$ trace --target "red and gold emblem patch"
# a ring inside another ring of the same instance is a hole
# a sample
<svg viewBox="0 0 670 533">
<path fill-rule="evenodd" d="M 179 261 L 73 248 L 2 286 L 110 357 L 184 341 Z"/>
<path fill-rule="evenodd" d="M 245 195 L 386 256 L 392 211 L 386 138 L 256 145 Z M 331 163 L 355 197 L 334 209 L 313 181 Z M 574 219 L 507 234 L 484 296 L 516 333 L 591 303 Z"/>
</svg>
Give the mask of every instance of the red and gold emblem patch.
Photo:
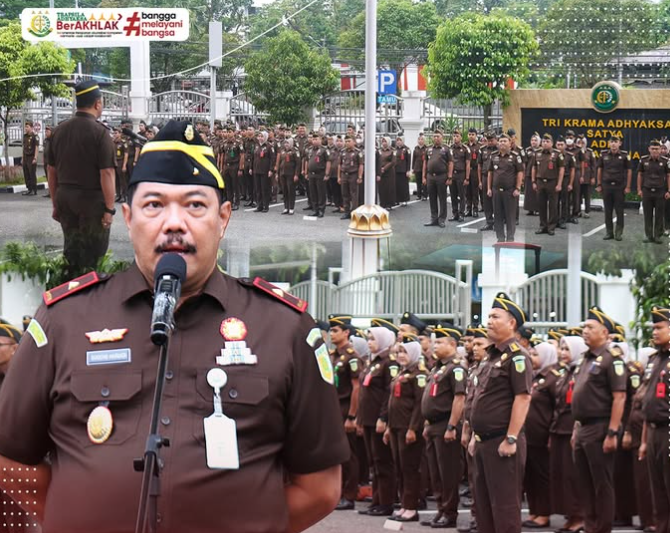
<svg viewBox="0 0 670 533">
<path fill-rule="evenodd" d="M 247 334 L 247 327 L 241 320 L 231 317 L 222 321 L 220 329 L 220 332 L 226 341 L 241 341 L 245 339 Z"/>
</svg>

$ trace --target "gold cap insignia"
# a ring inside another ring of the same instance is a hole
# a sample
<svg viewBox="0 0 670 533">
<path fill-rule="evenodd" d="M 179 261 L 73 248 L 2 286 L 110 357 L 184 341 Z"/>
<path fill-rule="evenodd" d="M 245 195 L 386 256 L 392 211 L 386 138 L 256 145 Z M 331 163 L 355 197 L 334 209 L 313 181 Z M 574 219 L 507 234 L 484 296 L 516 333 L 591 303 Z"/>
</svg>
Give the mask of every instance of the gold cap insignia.
<svg viewBox="0 0 670 533">
<path fill-rule="evenodd" d="M 184 132 L 184 138 L 188 141 L 192 141 L 194 138 L 194 131 L 193 126 L 189 124 L 186 128 Z"/>
</svg>

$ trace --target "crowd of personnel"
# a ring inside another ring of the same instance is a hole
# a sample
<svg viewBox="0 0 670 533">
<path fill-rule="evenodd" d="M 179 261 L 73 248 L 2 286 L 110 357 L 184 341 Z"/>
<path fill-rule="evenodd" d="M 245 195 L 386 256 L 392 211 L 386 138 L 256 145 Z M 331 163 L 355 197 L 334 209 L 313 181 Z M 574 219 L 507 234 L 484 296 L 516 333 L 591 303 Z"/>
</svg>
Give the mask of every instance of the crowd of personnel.
<svg viewBox="0 0 670 533">
<path fill-rule="evenodd" d="M 636 192 L 642 198 L 645 232 L 644 242 L 660 244 L 670 228 L 670 163 L 667 143 L 652 141 L 637 168 L 636 191 L 632 190 L 632 171 L 630 155 L 621 148 L 623 140 L 615 135 L 609 139 L 608 148 L 596 156 L 583 135 L 570 130 L 555 139 L 549 134 L 532 134 L 528 148 L 521 147 L 513 128 L 500 135 L 489 132 L 481 135 L 472 127 L 465 137 L 458 129 L 450 132 L 451 145 L 441 131 L 436 132 L 428 144 L 421 134 L 415 147 L 406 146 L 402 137 L 381 137 L 376 152 L 376 199 L 386 210 L 407 205 L 410 200 L 410 183 L 414 180 L 416 199 L 430 201 L 430 218 L 425 225 L 443 227 L 449 222 L 463 223 L 467 217 L 486 217 L 481 231 L 495 230 L 498 242 L 514 241 L 520 210 L 539 218 L 537 234 L 555 235 L 555 231 L 591 216 L 591 198 L 594 191 L 602 196 L 606 229 L 604 240 L 623 240 L 625 194 Z M 265 214 L 281 195 L 284 215 L 294 215 L 296 208 L 296 197 L 305 196 L 308 204 L 302 210 L 322 219 L 328 206 L 345 221 L 364 200 L 364 142 L 362 132 L 349 125 L 346 135 L 327 134 L 324 129 L 308 133 L 305 124 L 299 124 L 295 131 L 284 126 L 254 128 L 217 124 L 212 132 L 208 122 L 200 122 L 197 132 L 214 151 L 218 167 L 225 180 L 227 196 L 235 210 L 243 206 Z M 117 188 L 116 201 L 125 201 L 128 180 L 143 143 L 152 140 L 159 128 L 141 121 L 137 135 L 125 135 L 133 130 L 129 119 L 113 130 Z M 36 153 L 38 141 L 28 122 L 24 139 L 24 170 L 27 188 L 26 195 L 36 194 Z M 447 196 L 451 198 L 451 217 L 448 212 Z M 51 131 L 47 126 L 45 144 L 49 139 Z"/>
<path fill-rule="evenodd" d="M 361 486 L 371 482 L 371 502 L 358 513 L 403 522 L 417 521 L 429 495 L 437 500 L 437 513 L 420 524 L 433 528 L 456 528 L 459 505 L 470 507 L 471 523 L 458 531 L 517 533 L 523 529 L 553 529 L 564 532 L 610 533 L 613 526 L 633 526 L 633 516 L 639 516 L 640 531 L 670 532 L 670 488 L 668 443 L 670 368 L 670 310 L 654 307 L 648 320 L 653 321 L 653 348 L 640 348 L 635 357 L 626 342 L 624 328 L 598 307 L 592 307 L 583 325 L 549 330 L 545 341 L 524 325 L 527 313 L 502 292 L 496 298 L 486 324 L 473 324 L 463 330 L 447 322 L 427 322 L 407 311 L 398 325 L 375 317 L 366 331 L 352 325 L 352 316 L 334 315 L 318 323 L 334 347 L 331 356 L 344 426 L 349 439 L 351 458 L 343 467 L 342 497 L 337 510 L 355 509 L 355 500 L 363 500 Z M 522 522 L 521 505 L 524 494 L 528 504 L 528 518 Z M 551 515 L 564 515 L 564 524 L 550 524 Z M 469 489 L 458 491 L 464 481 Z"/>
</svg>

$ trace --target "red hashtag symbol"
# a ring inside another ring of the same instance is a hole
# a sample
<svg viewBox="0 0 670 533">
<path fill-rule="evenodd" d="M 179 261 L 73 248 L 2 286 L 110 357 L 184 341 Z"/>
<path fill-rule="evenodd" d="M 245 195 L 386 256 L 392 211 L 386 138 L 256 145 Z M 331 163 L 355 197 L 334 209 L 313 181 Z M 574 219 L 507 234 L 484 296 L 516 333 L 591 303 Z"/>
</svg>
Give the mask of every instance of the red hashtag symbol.
<svg viewBox="0 0 670 533">
<path fill-rule="evenodd" d="M 133 32 L 136 36 L 140 36 L 140 32 L 141 26 L 139 23 L 140 22 L 140 18 L 137 12 L 134 12 L 132 16 L 127 19 L 128 23 L 123 29 L 125 32 L 126 36 L 130 36 Z"/>
</svg>

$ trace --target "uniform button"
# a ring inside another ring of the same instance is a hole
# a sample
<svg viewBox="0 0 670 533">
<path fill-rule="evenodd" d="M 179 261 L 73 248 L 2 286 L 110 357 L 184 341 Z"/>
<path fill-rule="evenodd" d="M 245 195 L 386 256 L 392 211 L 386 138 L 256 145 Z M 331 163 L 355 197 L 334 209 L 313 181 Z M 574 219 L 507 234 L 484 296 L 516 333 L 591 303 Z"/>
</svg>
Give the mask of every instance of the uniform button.
<svg viewBox="0 0 670 533">
<path fill-rule="evenodd" d="M 162 515 L 159 513 L 157 513 L 156 517 L 156 521 L 159 523 L 163 522 L 162 521 Z"/>
<path fill-rule="evenodd" d="M 110 395 L 110 391 L 108 387 L 103 387 L 101 390 L 101 396 L 106 398 L 107 397 Z"/>
<path fill-rule="evenodd" d="M 236 399 L 238 396 L 238 391 L 235 389 L 231 389 L 229 392 L 229 397 L 232 399 Z"/>
<path fill-rule="evenodd" d="M 165 417 L 161 418 L 161 423 L 166 426 L 170 424 L 171 423 L 171 419 L 168 417 Z"/>
<path fill-rule="evenodd" d="M 169 370 L 168 369 L 165 376 L 167 380 L 172 380 L 174 376 L 174 375 L 173 371 Z"/>
</svg>

